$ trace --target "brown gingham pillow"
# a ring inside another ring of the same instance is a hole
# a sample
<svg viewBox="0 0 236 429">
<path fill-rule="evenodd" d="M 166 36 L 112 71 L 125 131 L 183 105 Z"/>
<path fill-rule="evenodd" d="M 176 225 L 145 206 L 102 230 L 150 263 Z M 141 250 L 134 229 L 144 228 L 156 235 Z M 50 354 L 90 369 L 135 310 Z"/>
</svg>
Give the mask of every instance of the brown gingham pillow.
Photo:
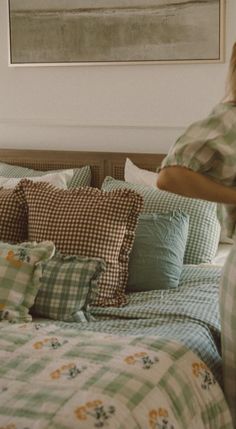
<svg viewBox="0 0 236 429">
<path fill-rule="evenodd" d="M 9 189 L 5 189 L 1 187 L 0 190 L 0 241 L 6 242 L 14 244 L 25 241 L 27 238 L 27 229 L 25 213 L 24 205 L 21 203 L 15 190 Z"/>
<path fill-rule="evenodd" d="M 125 289 L 127 284 L 129 255 L 133 244 L 134 236 L 138 215 L 142 207 L 142 197 L 132 190 L 117 190 L 113 192 L 107 192 L 92 188 L 85 188 L 66 190 L 56 188 L 46 183 L 34 183 L 29 180 L 22 180 L 17 188 L 18 193 L 25 201 L 28 214 L 28 240 L 35 241 L 52 240 L 57 248 L 64 255 L 75 255 L 95 257 L 101 258 L 106 261 L 106 270 L 101 277 L 98 283 L 98 291 L 92 302 L 93 305 L 108 306 L 119 306 L 126 304 Z"/>
</svg>

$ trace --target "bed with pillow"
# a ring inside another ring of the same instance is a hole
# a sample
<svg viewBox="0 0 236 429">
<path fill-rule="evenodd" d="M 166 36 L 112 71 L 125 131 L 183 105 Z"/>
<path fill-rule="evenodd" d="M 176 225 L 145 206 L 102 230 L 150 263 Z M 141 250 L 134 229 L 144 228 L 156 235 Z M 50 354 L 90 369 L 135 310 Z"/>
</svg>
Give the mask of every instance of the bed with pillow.
<svg viewBox="0 0 236 429">
<path fill-rule="evenodd" d="M 215 204 L 174 195 L 155 189 L 156 169 L 164 155 L 5 150 L 0 151 L 0 305 L 0 429 L 75 429 L 107 428 L 128 429 L 234 429 L 223 391 L 222 384 L 218 295 L 222 266 L 231 244 L 219 244 L 222 229 L 218 217 L 219 210 Z"/>
</svg>

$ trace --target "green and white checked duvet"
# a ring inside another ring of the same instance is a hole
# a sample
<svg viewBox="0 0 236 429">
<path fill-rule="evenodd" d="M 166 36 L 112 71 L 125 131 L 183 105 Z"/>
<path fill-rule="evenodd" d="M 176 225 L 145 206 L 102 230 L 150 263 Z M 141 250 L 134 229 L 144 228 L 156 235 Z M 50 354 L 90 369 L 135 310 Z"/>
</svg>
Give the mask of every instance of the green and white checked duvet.
<svg viewBox="0 0 236 429">
<path fill-rule="evenodd" d="M 132 294 L 128 306 L 121 308 L 93 308 L 92 312 L 96 320 L 88 323 L 69 323 L 38 320 L 30 324 L 8 324 L 3 321 L 0 325 L 0 429 L 84 429 L 101 428 L 114 429 L 233 429 L 231 417 L 218 381 L 221 377 L 220 371 L 218 299 L 219 278 L 221 273 L 219 268 L 207 268 L 185 267 L 182 274 L 180 288 L 176 290 Z"/>
</svg>

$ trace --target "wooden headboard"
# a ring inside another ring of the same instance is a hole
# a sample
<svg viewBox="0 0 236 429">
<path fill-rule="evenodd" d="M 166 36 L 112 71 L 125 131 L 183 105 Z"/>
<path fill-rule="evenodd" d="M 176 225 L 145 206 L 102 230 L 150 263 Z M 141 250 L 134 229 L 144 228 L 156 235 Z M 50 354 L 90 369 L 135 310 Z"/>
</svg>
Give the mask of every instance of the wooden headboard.
<svg viewBox="0 0 236 429">
<path fill-rule="evenodd" d="M 82 167 L 80 166 L 90 165 L 92 173 L 92 185 L 96 187 L 100 187 L 103 181 L 106 176 L 111 176 L 117 179 L 124 179 L 124 168 L 126 157 L 130 158 L 138 167 L 152 171 L 156 171 L 156 169 L 160 164 L 165 155 L 161 154 L 130 153 L 98 152 L 68 151 L 40 150 L 0 149 L 0 162 L 3 162 L 43 171 L 60 169 Z"/>
</svg>

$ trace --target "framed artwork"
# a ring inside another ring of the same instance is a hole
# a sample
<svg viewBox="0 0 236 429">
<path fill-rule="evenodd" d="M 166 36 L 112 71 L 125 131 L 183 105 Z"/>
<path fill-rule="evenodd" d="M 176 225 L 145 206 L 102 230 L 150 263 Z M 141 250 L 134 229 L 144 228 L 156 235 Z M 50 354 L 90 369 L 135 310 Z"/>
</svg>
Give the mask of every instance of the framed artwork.
<svg viewBox="0 0 236 429">
<path fill-rule="evenodd" d="M 9 51 L 10 65 L 44 65 L 121 64 L 199 62 L 222 62 L 224 55 L 224 18 L 225 0 L 120 0 L 8 0 L 9 12 Z"/>
</svg>

